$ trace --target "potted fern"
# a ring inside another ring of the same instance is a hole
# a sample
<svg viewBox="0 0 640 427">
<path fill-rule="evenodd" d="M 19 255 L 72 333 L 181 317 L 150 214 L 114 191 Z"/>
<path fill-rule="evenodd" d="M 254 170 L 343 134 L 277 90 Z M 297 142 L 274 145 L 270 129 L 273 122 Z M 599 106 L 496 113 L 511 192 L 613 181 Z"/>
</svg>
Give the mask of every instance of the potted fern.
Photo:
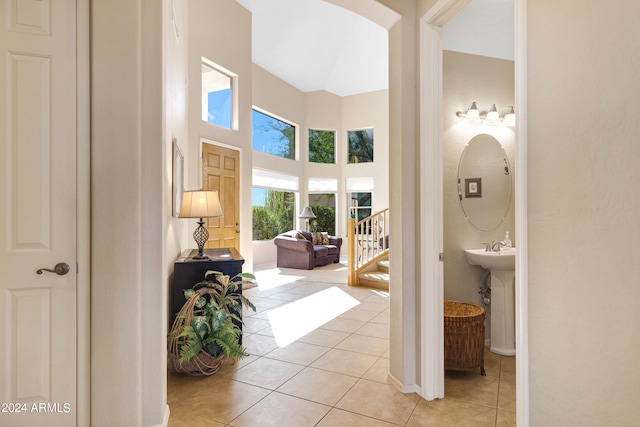
<svg viewBox="0 0 640 427">
<path fill-rule="evenodd" d="M 242 321 L 240 316 L 243 304 L 255 311 L 255 307 L 240 291 L 240 284 L 253 282 L 256 277 L 249 273 L 240 273 L 232 278 L 218 271 L 207 271 L 204 280 L 184 292 L 187 301 L 177 315 L 169 334 L 169 360 L 176 371 L 194 375 L 211 375 L 219 369 L 226 358 L 237 360 L 248 355 L 245 348 L 240 343 Z"/>
</svg>

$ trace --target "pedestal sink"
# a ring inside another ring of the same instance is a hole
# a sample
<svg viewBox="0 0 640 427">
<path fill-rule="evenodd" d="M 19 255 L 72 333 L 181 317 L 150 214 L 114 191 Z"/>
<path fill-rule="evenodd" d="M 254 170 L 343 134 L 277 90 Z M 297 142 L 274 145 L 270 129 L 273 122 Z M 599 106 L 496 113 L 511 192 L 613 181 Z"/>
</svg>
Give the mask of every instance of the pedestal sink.
<svg viewBox="0 0 640 427">
<path fill-rule="evenodd" d="M 490 350 L 495 353 L 507 356 L 515 356 L 515 314 L 514 299 L 515 277 L 515 248 L 502 250 L 498 252 L 481 249 L 465 249 L 465 255 L 469 264 L 479 266 L 490 271 L 491 279 L 491 345 Z"/>
</svg>

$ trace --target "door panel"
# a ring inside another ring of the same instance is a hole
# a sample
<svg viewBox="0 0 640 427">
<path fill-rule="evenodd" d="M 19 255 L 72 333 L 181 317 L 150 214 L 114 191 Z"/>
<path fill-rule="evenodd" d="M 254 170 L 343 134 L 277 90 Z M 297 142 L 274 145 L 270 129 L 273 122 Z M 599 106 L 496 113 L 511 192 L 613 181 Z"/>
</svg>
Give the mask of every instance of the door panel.
<svg viewBox="0 0 640 427">
<path fill-rule="evenodd" d="M 76 340 L 76 99 L 76 0 L 0 0 L 0 15 L 8 17 L 0 22 L 0 136 L 0 270 L 3 274 L 0 280 L 0 366 L 0 402 L 14 404 L 13 409 L 25 409 L 26 412 L 0 412 L 0 425 L 27 426 L 46 424 L 50 426 L 72 426 L 76 424 L 76 369 L 77 363 Z M 39 268 L 53 269 L 59 261 L 71 265 L 71 271 L 63 275 L 47 272 L 36 274 Z"/>
<path fill-rule="evenodd" d="M 239 151 L 209 144 L 203 142 L 203 189 L 218 191 L 224 216 L 220 218 L 208 218 L 207 227 L 210 237 L 205 247 L 210 248 L 235 248 L 239 251 L 239 178 L 240 174 L 239 167 Z"/>
</svg>

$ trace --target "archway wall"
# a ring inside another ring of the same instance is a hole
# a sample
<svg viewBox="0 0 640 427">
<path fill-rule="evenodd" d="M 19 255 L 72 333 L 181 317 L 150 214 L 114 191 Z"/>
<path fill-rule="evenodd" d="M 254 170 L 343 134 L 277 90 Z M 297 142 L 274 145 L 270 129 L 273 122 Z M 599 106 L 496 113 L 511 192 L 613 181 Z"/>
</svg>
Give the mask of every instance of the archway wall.
<svg viewBox="0 0 640 427">
<path fill-rule="evenodd" d="M 420 85 L 418 57 L 419 41 L 418 20 L 435 4 L 437 0 L 361 0 L 357 1 L 327 0 L 359 14 L 389 29 L 389 205 L 392 211 L 390 230 L 390 245 L 393 249 L 390 254 L 391 272 L 390 288 L 391 300 L 390 338 L 391 342 L 390 381 L 403 391 L 412 392 L 420 390 L 420 360 L 425 356 L 421 354 L 420 278 L 423 274 L 420 261 L 423 244 L 420 240 L 420 196 L 421 192 L 419 126 L 420 111 L 418 94 Z"/>
</svg>

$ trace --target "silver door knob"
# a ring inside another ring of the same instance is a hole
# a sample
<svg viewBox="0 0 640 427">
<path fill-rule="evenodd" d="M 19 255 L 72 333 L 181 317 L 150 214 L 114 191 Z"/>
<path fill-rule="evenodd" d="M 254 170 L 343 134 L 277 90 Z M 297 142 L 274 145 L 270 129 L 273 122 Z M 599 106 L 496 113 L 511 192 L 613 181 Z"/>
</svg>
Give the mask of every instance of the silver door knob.
<svg viewBox="0 0 640 427">
<path fill-rule="evenodd" d="M 37 270 L 36 273 L 40 275 L 44 272 L 50 272 L 54 273 L 58 275 L 66 275 L 70 270 L 70 266 L 66 263 L 62 262 L 55 265 L 54 269 L 42 268 Z"/>
</svg>

